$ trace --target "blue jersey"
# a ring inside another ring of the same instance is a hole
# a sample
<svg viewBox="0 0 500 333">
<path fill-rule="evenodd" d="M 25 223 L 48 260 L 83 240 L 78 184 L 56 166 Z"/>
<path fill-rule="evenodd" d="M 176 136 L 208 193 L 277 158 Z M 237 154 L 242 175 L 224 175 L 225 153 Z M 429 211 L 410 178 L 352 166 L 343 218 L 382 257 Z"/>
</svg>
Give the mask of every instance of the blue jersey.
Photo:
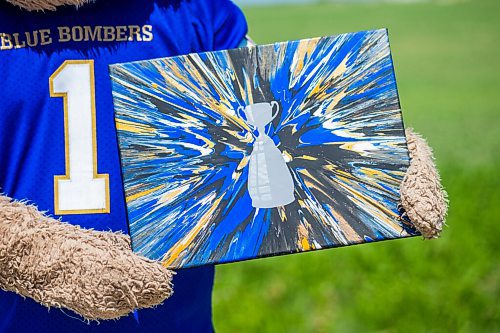
<svg viewBox="0 0 500 333">
<path fill-rule="evenodd" d="M 110 79 L 108 69 L 109 64 L 236 47 L 246 34 L 246 22 L 240 10 L 229 0 L 156 0 L 146 1 L 117 0 L 98 0 L 77 10 L 68 6 L 55 12 L 36 13 L 24 12 L 5 2 L 0 2 L 0 157 L 0 190 L 15 199 L 27 199 L 57 218 L 86 228 L 127 231 L 126 213 L 115 130 Z M 142 310 L 116 321 L 86 324 L 70 317 L 75 314 L 57 309 L 49 310 L 29 299 L 23 299 L 13 293 L 0 291 L 0 331 L 19 332 L 143 331 L 194 332 L 212 331 L 211 314 L 211 292 L 213 281 L 213 267 L 179 271 L 174 278 L 174 296 L 157 308 Z"/>
</svg>

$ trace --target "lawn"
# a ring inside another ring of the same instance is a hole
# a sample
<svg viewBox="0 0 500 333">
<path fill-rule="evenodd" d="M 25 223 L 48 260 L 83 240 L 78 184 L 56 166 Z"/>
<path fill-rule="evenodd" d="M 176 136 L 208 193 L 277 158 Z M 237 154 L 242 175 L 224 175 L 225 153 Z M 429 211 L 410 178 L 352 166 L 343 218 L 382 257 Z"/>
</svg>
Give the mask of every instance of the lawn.
<svg viewBox="0 0 500 333">
<path fill-rule="evenodd" d="M 258 44 L 385 27 L 389 29 L 391 45 L 405 123 L 424 135 L 434 149 L 444 185 L 448 191 L 451 204 L 446 228 L 441 239 L 430 241 L 414 238 L 224 265 L 217 268 L 214 298 L 214 321 L 217 332 L 500 332 L 500 272 L 498 239 L 500 226 L 500 98 L 500 1 L 452 1 L 434 3 L 390 4 L 326 4 L 244 8 L 251 34 Z"/>
</svg>

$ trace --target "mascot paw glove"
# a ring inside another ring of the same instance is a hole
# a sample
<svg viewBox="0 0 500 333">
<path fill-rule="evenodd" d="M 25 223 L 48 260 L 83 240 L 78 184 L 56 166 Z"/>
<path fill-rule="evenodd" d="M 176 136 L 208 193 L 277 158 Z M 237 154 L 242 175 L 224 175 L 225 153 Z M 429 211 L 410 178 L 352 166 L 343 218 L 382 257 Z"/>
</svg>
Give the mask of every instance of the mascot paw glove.
<svg viewBox="0 0 500 333">
<path fill-rule="evenodd" d="M 53 219 L 38 211 L 36 207 L 0 195 L 0 288 L 31 298 L 45 306 L 70 309 L 87 319 L 113 319 L 128 314 L 135 309 L 155 306 L 172 294 L 172 273 L 159 263 L 134 254 L 131 250 L 128 236 L 118 233 L 88 230 Z"/>
<path fill-rule="evenodd" d="M 403 215 L 407 217 L 419 232 L 427 239 L 438 238 L 444 225 L 448 206 L 447 195 L 442 186 L 439 175 L 434 163 L 434 158 L 431 149 L 423 138 L 411 129 L 406 129 L 406 135 L 410 157 L 410 165 L 401 184 L 401 205 L 404 211 Z"/>
</svg>

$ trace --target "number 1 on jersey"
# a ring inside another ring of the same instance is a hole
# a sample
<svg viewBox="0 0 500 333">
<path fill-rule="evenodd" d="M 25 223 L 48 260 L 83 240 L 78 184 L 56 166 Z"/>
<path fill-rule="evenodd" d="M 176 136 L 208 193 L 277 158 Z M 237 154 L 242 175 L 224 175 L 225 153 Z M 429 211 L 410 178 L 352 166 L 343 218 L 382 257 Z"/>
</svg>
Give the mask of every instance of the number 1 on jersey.
<svg viewBox="0 0 500 333">
<path fill-rule="evenodd" d="M 97 152 L 95 102 L 94 64 L 93 60 L 66 60 L 49 78 L 50 93 L 51 97 L 62 97 L 64 102 L 65 167 L 66 174 L 55 176 L 54 181 L 55 213 L 59 215 L 68 214 L 83 214 L 110 213 L 109 186 L 109 174 L 97 174 Z"/>
</svg>

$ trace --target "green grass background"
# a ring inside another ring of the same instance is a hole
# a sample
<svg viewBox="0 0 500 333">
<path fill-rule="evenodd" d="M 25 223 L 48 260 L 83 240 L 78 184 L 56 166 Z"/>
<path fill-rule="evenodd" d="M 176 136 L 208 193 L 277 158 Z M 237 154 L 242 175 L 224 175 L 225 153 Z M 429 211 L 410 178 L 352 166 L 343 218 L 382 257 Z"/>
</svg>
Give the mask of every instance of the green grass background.
<svg viewBox="0 0 500 333">
<path fill-rule="evenodd" d="M 405 123 L 424 135 L 434 149 L 443 183 L 449 194 L 450 208 L 446 228 L 441 239 L 430 241 L 414 238 L 217 266 L 214 299 L 214 321 L 217 332 L 500 332 L 499 282 L 500 176 L 500 1 L 448 1 L 406 4 L 328 4 L 261 7 L 244 8 L 252 36 L 258 44 L 388 27 Z"/>
</svg>

